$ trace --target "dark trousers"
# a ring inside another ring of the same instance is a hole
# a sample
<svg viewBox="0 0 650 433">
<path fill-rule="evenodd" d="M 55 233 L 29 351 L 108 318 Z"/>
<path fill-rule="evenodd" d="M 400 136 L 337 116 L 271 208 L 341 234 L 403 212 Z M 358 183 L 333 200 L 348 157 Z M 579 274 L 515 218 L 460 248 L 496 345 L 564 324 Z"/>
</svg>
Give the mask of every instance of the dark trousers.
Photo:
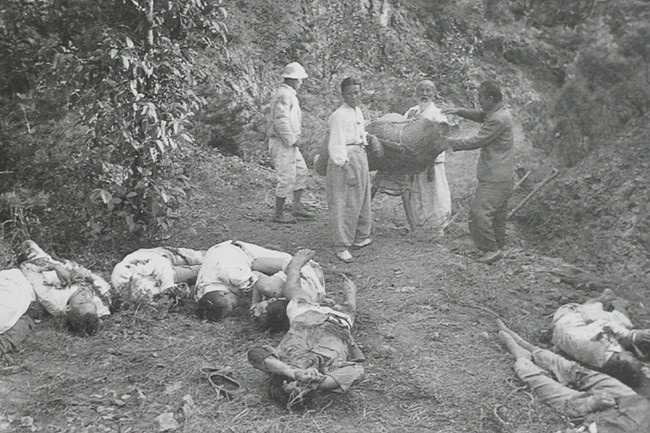
<svg viewBox="0 0 650 433">
<path fill-rule="evenodd" d="M 508 202 L 513 193 L 514 181 L 492 182 L 483 182 L 479 181 L 470 209 L 469 222 L 469 229 L 471 237 L 476 247 L 482 252 L 495 251 L 505 247 L 506 235 L 506 223 L 508 212 Z"/>
<path fill-rule="evenodd" d="M 34 320 L 25 313 L 14 325 L 14 326 L 0 335 L 0 355 L 8 353 L 15 352 L 20 344 L 25 340 L 35 326 Z"/>
</svg>

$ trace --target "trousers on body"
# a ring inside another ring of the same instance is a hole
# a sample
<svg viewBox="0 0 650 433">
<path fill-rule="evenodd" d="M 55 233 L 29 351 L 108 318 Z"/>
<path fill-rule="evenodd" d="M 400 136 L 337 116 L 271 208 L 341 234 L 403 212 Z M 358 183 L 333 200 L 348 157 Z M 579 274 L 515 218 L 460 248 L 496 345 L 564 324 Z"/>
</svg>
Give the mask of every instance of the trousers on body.
<svg viewBox="0 0 650 433">
<path fill-rule="evenodd" d="M 367 156 L 365 150 L 360 146 L 347 146 L 349 160 L 343 167 L 339 167 L 330 160 L 328 164 L 326 181 L 329 212 L 329 222 L 332 239 L 336 247 L 343 248 L 348 248 L 355 242 L 361 241 L 370 237 L 372 221 L 371 210 L 371 186 L 369 176 Z"/>
<path fill-rule="evenodd" d="M 493 251 L 504 248 L 506 241 L 506 223 L 508 212 L 508 202 L 513 193 L 514 181 L 490 182 L 483 182 L 479 181 L 475 194 L 470 207 L 469 222 L 469 229 L 471 237 L 477 249 L 484 252 Z"/>
</svg>

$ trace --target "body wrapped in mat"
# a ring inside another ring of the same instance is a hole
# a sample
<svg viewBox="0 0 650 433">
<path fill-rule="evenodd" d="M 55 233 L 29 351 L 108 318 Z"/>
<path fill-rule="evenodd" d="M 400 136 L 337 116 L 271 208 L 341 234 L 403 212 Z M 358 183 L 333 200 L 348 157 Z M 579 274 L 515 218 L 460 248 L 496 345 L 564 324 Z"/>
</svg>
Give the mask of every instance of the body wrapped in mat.
<svg viewBox="0 0 650 433">
<path fill-rule="evenodd" d="M 366 126 L 366 131 L 377 137 L 383 149 L 383 156 L 379 156 L 382 152 L 368 152 L 369 169 L 394 174 L 415 174 L 424 171 L 444 149 L 443 135 L 446 131 L 447 125 L 439 123 L 423 118 L 415 120 L 410 120 L 397 113 L 390 113 L 372 121 Z"/>
<path fill-rule="evenodd" d="M 365 130 L 379 140 L 379 146 L 371 144 L 368 149 L 368 155 L 369 169 L 392 174 L 416 174 L 425 170 L 444 149 L 443 135 L 447 132 L 448 125 L 439 123 L 423 118 L 415 120 L 410 120 L 398 113 L 390 113 L 368 123 Z M 314 164 L 315 171 L 321 175 L 325 175 L 329 156 L 326 139 Z"/>
</svg>

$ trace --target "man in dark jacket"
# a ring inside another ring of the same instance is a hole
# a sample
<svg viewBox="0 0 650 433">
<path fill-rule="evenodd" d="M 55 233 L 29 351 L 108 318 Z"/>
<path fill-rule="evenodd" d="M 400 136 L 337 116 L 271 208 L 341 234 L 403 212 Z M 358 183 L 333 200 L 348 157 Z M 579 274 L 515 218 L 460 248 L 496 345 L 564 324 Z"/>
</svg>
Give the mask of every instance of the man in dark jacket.
<svg viewBox="0 0 650 433">
<path fill-rule="evenodd" d="M 455 114 L 476 122 L 482 122 L 481 128 L 476 135 L 468 138 L 448 138 L 448 149 L 455 151 L 481 149 L 477 169 L 478 185 L 470 209 L 469 224 L 470 234 L 475 245 L 483 254 L 477 261 L 485 263 L 492 263 L 502 258 L 506 232 L 506 221 L 508 213 L 508 202 L 513 192 L 514 182 L 513 151 L 514 151 L 513 120 L 509 111 L 504 105 L 500 88 L 496 82 L 487 80 L 481 83 L 478 90 L 478 101 L 481 109 L 452 108 L 443 110 L 443 114 Z"/>
</svg>

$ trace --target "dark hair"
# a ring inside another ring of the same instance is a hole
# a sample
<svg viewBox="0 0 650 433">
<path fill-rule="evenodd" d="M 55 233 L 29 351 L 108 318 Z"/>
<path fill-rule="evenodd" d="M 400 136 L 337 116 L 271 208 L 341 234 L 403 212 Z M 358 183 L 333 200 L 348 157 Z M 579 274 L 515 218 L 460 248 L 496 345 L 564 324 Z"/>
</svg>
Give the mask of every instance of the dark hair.
<svg viewBox="0 0 650 433">
<path fill-rule="evenodd" d="M 621 359 L 619 352 L 610 358 L 604 366 L 604 371 L 608 374 L 619 380 L 625 384 L 635 389 L 640 385 L 641 385 L 645 377 L 641 369 L 641 363 L 637 360 L 633 358 L 631 359 Z"/>
<path fill-rule="evenodd" d="M 80 313 L 71 309 L 66 315 L 66 324 L 68 328 L 72 333 L 83 336 L 89 336 L 93 335 L 98 331 L 100 322 L 96 314 L 88 313 Z"/>
<path fill-rule="evenodd" d="M 270 332 L 285 332 L 289 329 L 290 325 L 289 319 L 286 313 L 286 308 L 288 304 L 288 301 L 284 299 L 276 299 L 268 304 L 266 312 L 267 317 L 266 324 Z"/>
<path fill-rule="evenodd" d="M 360 86 L 362 85 L 360 81 L 353 77 L 348 77 L 343 80 L 342 81 L 340 86 L 341 92 L 342 94 L 345 90 L 345 88 L 356 85 Z"/>
<path fill-rule="evenodd" d="M 284 382 L 288 379 L 280 375 L 272 375 L 269 384 L 269 398 L 276 403 L 288 409 L 304 409 L 311 400 L 314 394 L 313 390 L 310 390 L 298 397 L 286 391 L 283 386 Z"/>
<path fill-rule="evenodd" d="M 491 97 L 494 102 L 500 102 L 503 98 L 501 90 L 499 85 L 496 81 L 492 80 L 487 80 L 480 83 L 479 89 L 482 89 L 486 95 Z"/>
<path fill-rule="evenodd" d="M 197 306 L 196 313 L 199 319 L 203 319 L 216 322 L 220 320 L 228 314 L 230 310 L 222 295 L 217 292 L 210 292 L 206 294 L 198 301 Z"/>
</svg>

